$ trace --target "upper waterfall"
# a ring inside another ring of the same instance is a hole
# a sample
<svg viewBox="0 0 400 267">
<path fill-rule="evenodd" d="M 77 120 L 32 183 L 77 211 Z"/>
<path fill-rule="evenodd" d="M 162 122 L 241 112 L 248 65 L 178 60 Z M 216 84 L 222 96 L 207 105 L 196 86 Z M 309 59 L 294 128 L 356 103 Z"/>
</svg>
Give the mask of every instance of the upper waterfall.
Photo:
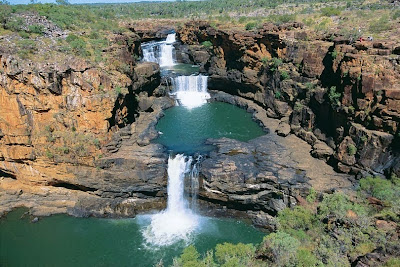
<svg viewBox="0 0 400 267">
<path fill-rule="evenodd" d="M 143 61 L 148 62 L 156 62 L 162 67 L 172 66 L 176 64 L 174 51 L 175 51 L 173 44 L 176 42 L 176 33 L 172 33 L 167 36 L 166 40 L 158 42 L 153 42 L 145 44 L 142 44 L 143 57 Z"/>
<path fill-rule="evenodd" d="M 192 75 L 190 76 L 179 76 L 172 79 L 173 88 L 174 88 L 170 95 L 174 96 L 177 100 L 178 104 L 189 108 L 193 108 L 198 107 L 206 103 L 210 96 L 211 95 L 207 92 L 208 82 L 208 76 L 200 75 Z"/>
</svg>

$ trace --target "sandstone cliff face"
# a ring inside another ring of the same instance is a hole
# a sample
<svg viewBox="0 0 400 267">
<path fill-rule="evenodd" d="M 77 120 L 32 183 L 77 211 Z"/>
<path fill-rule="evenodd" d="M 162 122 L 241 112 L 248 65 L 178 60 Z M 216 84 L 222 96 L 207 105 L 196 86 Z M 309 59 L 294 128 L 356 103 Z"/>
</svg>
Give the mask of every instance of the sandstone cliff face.
<svg viewBox="0 0 400 267">
<path fill-rule="evenodd" d="M 140 53 L 140 43 L 137 35 L 129 33 L 115 36 L 115 41 L 107 52 L 116 63 L 112 64 L 113 68 L 95 65 L 76 57 L 70 57 L 67 62 L 56 61 L 44 64 L 36 63 L 5 54 L 0 55 L 0 176 L 7 177 L 0 181 L 0 187 L 4 190 L 0 196 L 8 199 L 10 194 L 17 197 L 3 206 L 5 210 L 20 205 L 39 207 L 47 205 L 34 196 L 40 196 L 45 189 L 54 200 L 51 212 L 61 208 L 60 212 L 81 213 L 91 212 L 96 215 L 119 213 L 123 216 L 130 216 L 143 207 L 162 205 L 164 200 L 166 158 L 161 147 L 150 145 L 139 136 L 148 136 L 158 115 L 146 116 L 150 112 L 158 114 L 168 105 L 172 105 L 170 101 L 149 97 L 160 82 L 160 70 L 158 64 L 148 63 L 136 64 L 135 59 Z M 117 211 L 124 200 L 131 200 L 124 204 L 127 209 L 123 212 Z M 57 200 L 69 198 L 70 203 L 60 204 Z M 129 150 L 119 151 L 121 146 Z"/>
<path fill-rule="evenodd" d="M 255 32 L 224 31 L 215 29 L 205 22 L 190 22 L 178 30 L 178 36 L 183 43 L 178 48 L 180 61 L 202 64 L 201 70 L 210 75 L 210 88 L 242 96 L 262 105 L 271 117 L 282 119 L 282 128 L 290 124 L 291 132 L 304 139 L 313 146 L 313 155 L 324 158 L 343 172 L 379 174 L 394 172 L 400 174 L 397 158 L 398 142 L 398 126 L 400 121 L 398 105 L 400 88 L 399 43 L 370 42 L 366 41 L 351 44 L 340 36 L 332 39 L 314 35 L 297 22 L 279 26 L 267 24 Z"/>
</svg>

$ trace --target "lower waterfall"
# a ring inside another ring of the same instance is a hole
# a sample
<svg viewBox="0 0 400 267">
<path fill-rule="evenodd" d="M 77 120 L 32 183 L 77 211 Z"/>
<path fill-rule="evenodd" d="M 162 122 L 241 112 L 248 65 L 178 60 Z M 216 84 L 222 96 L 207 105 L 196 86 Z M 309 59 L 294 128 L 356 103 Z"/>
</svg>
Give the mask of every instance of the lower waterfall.
<svg viewBox="0 0 400 267">
<path fill-rule="evenodd" d="M 178 154 L 173 158 L 171 155 L 168 161 L 168 186 L 167 190 L 168 194 L 167 208 L 159 213 L 152 215 L 150 225 L 144 229 L 143 234 L 146 243 L 153 246 L 167 246 L 182 240 L 188 242 L 200 223 L 200 216 L 196 215 L 195 211 L 189 207 L 189 203 L 185 197 L 184 191 L 185 187 L 185 177 L 189 176 L 191 181 L 192 192 L 196 193 L 198 183 L 192 181 L 198 178 L 198 173 L 196 163 L 192 170 L 192 163 L 193 161 L 191 157 L 187 157 L 182 154 Z M 192 199 L 196 199 L 193 195 Z"/>
</svg>

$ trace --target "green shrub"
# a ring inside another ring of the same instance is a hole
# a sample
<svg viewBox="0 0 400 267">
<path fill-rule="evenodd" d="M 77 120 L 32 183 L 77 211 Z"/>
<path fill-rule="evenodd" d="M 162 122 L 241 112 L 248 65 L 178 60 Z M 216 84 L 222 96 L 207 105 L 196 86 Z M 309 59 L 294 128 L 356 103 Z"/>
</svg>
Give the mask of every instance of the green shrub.
<svg viewBox="0 0 400 267">
<path fill-rule="evenodd" d="M 294 110 L 297 112 L 301 112 L 303 110 L 304 106 L 301 102 L 296 102 L 294 106 Z"/>
<path fill-rule="evenodd" d="M 387 260 L 384 265 L 386 267 L 400 267 L 400 258 L 391 258 Z"/>
<path fill-rule="evenodd" d="M 21 36 L 21 37 L 25 39 L 29 39 L 30 37 L 29 33 L 28 33 L 24 31 L 21 31 L 17 33 Z"/>
<path fill-rule="evenodd" d="M 400 18 L 400 10 L 397 10 L 393 13 L 392 18 L 394 20 L 395 20 L 399 18 Z"/>
<path fill-rule="evenodd" d="M 316 201 L 317 199 L 318 194 L 316 190 L 315 189 L 311 187 L 309 190 L 309 194 L 307 195 L 306 200 L 310 203 L 312 203 Z"/>
<path fill-rule="evenodd" d="M 45 29 L 44 30 L 44 26 L 42 25 L 34 24 L 36 25 L 30 25 L 28 28 L 29 32 L 39 34 L 43 34 Z"/>
<path fill-rule="evenodd" d="M 201 43 L 203 46 L 209 48 L 213 46 L 212 42 L 210 41 L 205 41 Z"/>
<path fill-rule="evenodd" d="M 393 201 L 400 197 L 400 186 L 393 184 L 391 180 L 384 179 L 377 177 L 368 177 L 360 180 L 360 189 L 364 191 L 372 196 L 385 201 Z"/>
<path fill-rule="evenodd" d="M 310 91 L 314 91 L 312 90 L 316 87 L 315 86 L 313 83 L 309 82 L 308 81 L 305 85 L 307 90 Z"/>
<path fill-rule="evenodd" d="M 332 105 L 336 106 L 340 106 L 340 102 L 341 94 L 342 93 L 336 92 L 336 86 L 332 86 L 329 91 L 329 92 L 328 96 L 330 101 Z"/>
<path fill-rule="evenodd" d="M 68 147 L 64 146 L 58 149 L 60 153 L 65 154 L 69 154 L 70 153 L 70 149 Z"/>
<path fill-rule="evenodd" d="M 263 57 L 261 60 L 261 61 L 265 67 L 268 63 L 269 59 L 267 57 Z"/>
<path fill-rule="evenodd" d="M 282 71 L 281 70 L 280 75 L 281 80 L 285 80 L 290 78 L 290 77 L 287 71 Z"/>
<path fill-rule="evenodd" d="M 47 150 L 46 151 L 46 157 L 50 159 L 53 159 L 54 157 L 53 153 L 51 151 Z"/>
<path fill-rule="evenodd" d="M 383 16 L 380 18 L 370 23 L 369 28 L 369 30 L 373 33 L 379 33 L 385 31 L 387 31 L 391 29 L 391 25 L 388 16 Z"/>
<path fill-rule="evenodd" d="M 297 206 L 292 209 L 286 207 L 284 210 L 280 211 L 278 215 L 279 229 L 284 230 L 290 229 L 301 230 L 308 231 L 306 230 L 311 229 L 316 220 L 315 216 L 310 210 L 300 206 Z"/>
<path fill-rule="evenodd" d="M 357 149 L 353 144 L 349 144 L 347 147 L 347 152 L 349 156 L 353 156 L 357 153 Z"/>
<path fill-rule="evenodd" d="M 333 59 L 336 59 L 338 54 L 339 53 L 335 50 L 331 52 L 331 55 Z"/>
<path fill-rule="evenodd" d="M 322 8 L 321 11 L 321 15 L 324 16 L 328 17 L 333 16 L 338 16 L 342 13 L 341 12 L 338 8 L 330 7 L 325 7 L 327 8 Z"/>
<path fill-rule="evenodd" d="M 250 244 L 241 244 L 243 243 L 235 244 L 226 243 L 222 244 L 217 244 L 215 251 L 215 257 L 218 263 L 222 266 L 246 266 L 246 263 L 250 261 L 254 258 L 255 251 L 255 247 Z"/>
<path fill-rule="evenodd" d="M 296 15 L 294 14 L 285 14 L 283 15 L 270 15 L 268 18 L 268 20 L 274 23 L 279 24 L 287 23 L 289 22 L 296 21 Z"/>
<path fill-rule="evenodd" d="M 24 20 L 22 18 L 18 17 L 14 17 L 6 21 L 5 25 L 4 25 L 6 29 L 8 29 L 15 32 L 20 32 L 24 25 Z"/>
<path fill-rule="evenodd" d="M 271 59 L 269 62 L 269 67 L 270 71 L 275 72 L 277 70 L 279 66 L 283 64 L 282 60 L 279 58 L 274 58 L 276 57 L 272 58 Z"/>
<path fill-rule="evenodd" d="M 306 267 L 321 266 L 319 261 L 318 260 L 312 253 L 312 252 L 306 249 L 300 249 L 297 251 L 296 260 L 296 267 Z"/>
<path fill-rule="evenodd" d="M 241 24 L 245 23 L 248 19 L 247 17 L 243 16 L 241 16 L 238 20 L 239 23 Z"/>
<path fill-rule="evenodd" d="M 280 99 L 281 97 L 281 92 L 280 91 L 276 91 L 274 96 L 275 96 L 276 99 Z"/>
<path fill-rule="evenodd" d="M 93 141 L 93 143 L 97 149 L 100 149 L 101 148 L 101 144 L 99 139 L 95 138 Z"/>
<path fill-rule="evenodd" d="M 250 22 L 246 24 L 245 27 L 246 30 L 252 30 L 256 28 L 258 24 L 256 23 L 258 22 Z"/>
<path fill-rule="evenodd" d="M 189 246 L 183 250 L 183 252 L 180 257 L 181 258 L 176 259 L 176 261 L 178 264 L 178 266 L 188 267 L 195 266 L 199 266 L 199 259 L 200 255 L 196 249 L 193 245 L 191 245 Z"/>
<path fill-rule="evenodd" d="M 270 259 L 279 266 L 291 266 L 295 264 L 297 253 L 300 243 L 297 239 L 288 234 L 284 232 L 279 231 L 269 235 L 265 237 L 258 251 L 258 254 L 262 254 L 266 258 Z"/>
<path fill-rule="evenodd" d="M 368 210 L 364 207 L 360 205 L 349 200 L 349 199 L 345 194 L 341 193 L 336 193 L 332 194 L 325 194 L 322 201 L 319 206 L 318 211 L 318 218 L 322 219 L 326 218 L 328 215 L 336 217 L 338 219 L 347 219 L 347 212 L 350 210 L 354 212 L 359 216 L 365 216 L 368 214 Z"/>
<path fill-rule="evenodd" d="M 118 87 L 115 87 L 115 91 L 117 95 L 123 94 L 122 93 L 122 88 L 120 86 L 116 86 Z"/>
</svg>

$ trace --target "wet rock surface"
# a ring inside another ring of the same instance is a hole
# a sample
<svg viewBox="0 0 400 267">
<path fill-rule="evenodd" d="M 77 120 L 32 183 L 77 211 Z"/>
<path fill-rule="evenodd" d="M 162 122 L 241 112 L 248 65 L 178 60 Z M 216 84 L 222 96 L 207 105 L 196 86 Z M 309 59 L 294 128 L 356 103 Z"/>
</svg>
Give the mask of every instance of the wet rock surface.
<svg viewBox="0 0 400 267">
<path fill-rule="evenodd" d="M 222 92 L 211 91 L 212 101 L 221 101 L 233 104 L 243 108 L 253 114 L 253 119 L 259 122 L 264 127 L 266 135 L 260 137 L 247 142 L 242 142 L 227 138 L 207 140 L 207 143 L 215 146 L 216 150 L 209 155 L 202 163 L 200 171 L 201 183 L 200 198 L 231 209 L 248 211 L 248 216 L 258 225 L 264 223 L 263 227 L 274 229 L 274 221 L 270 216 L 276 215 L 279 210 L 297 205 L 298 200 L 307 196 L 311 187 L 321 192 L 343 191 L 350 193 L 353 189 L 353 180 L 352 176 L 337 173 L 322 160 L 312 157 L 310 153 L 313 147 L 294 135 L 290 135 L 286 137 L 279 136 L 275 131 L 281 126 L 278 120 L 269 118 L 266 111 L 252 101 L 237 96 L 233 96 Z M 325 149 L 330 153 L 329 148 L 321 147 Z"/>
</svg>

